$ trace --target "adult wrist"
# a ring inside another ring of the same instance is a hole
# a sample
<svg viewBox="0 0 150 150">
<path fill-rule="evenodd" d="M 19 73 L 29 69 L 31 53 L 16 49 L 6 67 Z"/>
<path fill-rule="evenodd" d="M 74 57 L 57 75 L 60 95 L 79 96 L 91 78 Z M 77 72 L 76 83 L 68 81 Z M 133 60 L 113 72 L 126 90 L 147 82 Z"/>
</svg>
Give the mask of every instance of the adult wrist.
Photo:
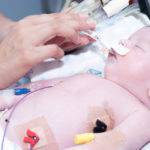
<svg viewBox="0 0 150 150">
<path fill-rule="evenodd" d="M 16 22 L 8 18 L 7 18 L 1 14 L 0 15 L 0 43 L 2 41 L 11 29 L 11 28 Z"/>
</svg>

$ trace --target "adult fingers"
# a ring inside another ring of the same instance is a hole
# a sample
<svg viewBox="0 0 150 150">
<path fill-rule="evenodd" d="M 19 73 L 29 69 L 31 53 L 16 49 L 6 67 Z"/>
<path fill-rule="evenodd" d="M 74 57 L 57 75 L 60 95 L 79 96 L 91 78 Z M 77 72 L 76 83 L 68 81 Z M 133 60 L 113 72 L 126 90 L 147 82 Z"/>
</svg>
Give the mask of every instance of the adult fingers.
<svg viewBox="0 0 150 150">
<path fill-rule="evenodd" d="M 86 45 L 91 43 L 95 41 L 96 40 L 94 40 L 89 37 L 83 35 L 82 34 L 79 38 L 80 43 L 78 44 L 77 44 L 70 42 L 65 42 L 59 46 L 61 47 L 61 48 L 65 50 L 65 52 L 68 52 L 76 48 L 78 48 Z"/>
<path fill-rule="evenodd" d="M 55 20 L 66 20 L 75 19 L 72 14 L 60 13 L 54 13 L 50 14 L 46 14 L 36 15 L 29 16 L 24 18 L 24 20 L 31 22 L 33 25 L 37 25 L 50 22 L 55 22 Z"/>
<path fill-rule="evenodd" d="M 29 16 L 23 19 L 25 19 L 25 20 L 30 22 L 34 25 L 45 24 L 43 23 L 53 22 L 56 16 L 57 15 L 59 15 L 54 13 L 52 14 L 47 14 L 35 15 Z"/>
<path fill-rule="evenodd" d="M 78 42 L 79 31 L 86 30 L 90 30 L 95 28 L 95 22 L 84 19 L 82 21 L 82 19 L 74 20 L 70 17 L 66 16 L 66 18 L 68 17 L 68 21 L 67 19 L 62 20 L 62 18 L 60 17 L 54 17 L 56 18 L 52 21 L 34 26 L 30 29 L 32 34 L 35 34 L 35 36 L 33 36 L 36 43 L 37 44 L 39 45 L 40 42 L 40 44 L 48 41 L 56 36 L 60 36 L 65 38 L 75 43 L 79 43 Z M 83 18 L 81 17 L 77 17 L 81 15 L 74 15 L 75 17 L 73 18 Z"/>
<path fill-rule="evenodd" d="M 94 30 L 96 26 L 96 22 L 94 20 L 90 19 L 88 15 L 84 14 L 81 14 L 73 13 L 72 16 L 77 23 L 78 23 L 76 28 L 77 28 L 78 31 L 87 30 Z"/>
<path fill-rule="evenodd" d="M 86 15 L 82 15 L 81 13 L 81 15 L 73 13 L 65 13 L 61 12 L 63 13 L 57 13 L 47 14 L 35 15 L 29 16 L 23 19 L 30 21 L 28 22 L 31 22 L 35 25 L 41 24 L 49 22 L 54 22 L 56 20 L 63 20 L 61 21 L 66 20 L 76 20 L 76 21 L 88 19 L 89 17 Z"/>
<path fill-rule="evenodd" d="M 72 42 L 63 43 L 60 47 L 66 51 L 67 52 L 72 50 L 76 48 L 84 46 L 90 43 L 89 39 L 88 38 L 84 38 L 82 39 L 81 39 L 79 44 L 72 43 Z"/>
<path fill-rule="evenodd" d="M 65 38 L 64 37 L 60 37 L 56 36 L 56 37 L 52 39 L 45 43 L 46 45 L 51 44 L 57 44 L 59 47 L 63 42 L 64 44 Z"/>
<path fill-rule="evenodd" d="M 88 30 L 90 27 L 90 25 L 88 25 L 85 23 L 84 25 L 74 21 L 68 21 L 67 23 L 63 23 L 63 24 L 59 22 L 49 24 L 49 23 L 44 24 L 37 26 L 33 28 L 32 29 L 32 34 L 35 34 L 35 42 L 40 43 L 44 43 L 51 40 L 53 38 L 57 36 L 58 36 L 68 39 L 68 41 L 71 41 L 75 43 L 79 43 L 79 32 L 77 31 L 84 29 L 84 30 Z"/>
<path fill-rule="evenodd" d="M 70 41 L 77 43 L 78 43 L 78 39 L 79 33 L 75 31 L 75 29 L 69 26 L 67 27 L 64 25 L 60 26 L 59 24 L 53 24 L 55 23 L 51 24 L 51 26 L 48 24 L 44 24 L 34 28 L 33 27 L 31 33 L 35 34 L 33 41 L 34 41 L 36 45 L 37 44 L 41 43 L 41 44 L 45 43 L 58 36 L 60 37 L 64 37 L 64 38 L 69 40 Z"/>
<path fill-rule="evenodd" d="M 62 56 L 63 58 L 64 52 L 61 48 L 54 44 L 51 45 L 48 45 L 36 47 L 34 53 L 34 57 L 35 63 L 37 63 L 41 62 L 46 59 L 51 58 L 60 59 Z"/>
</svg>

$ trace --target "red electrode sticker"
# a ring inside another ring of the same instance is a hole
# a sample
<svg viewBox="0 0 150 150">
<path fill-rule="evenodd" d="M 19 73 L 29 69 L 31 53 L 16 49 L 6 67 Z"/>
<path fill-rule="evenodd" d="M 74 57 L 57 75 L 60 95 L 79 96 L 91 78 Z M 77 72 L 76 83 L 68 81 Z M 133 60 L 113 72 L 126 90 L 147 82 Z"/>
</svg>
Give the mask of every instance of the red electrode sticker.
<svg viewBox="0 0 150 150">
<path fill-rule="evenodd" d="M 17 135 L 17 138 L 19 142 L 21 147 L 24 150 L 28 150 L 32 144 L 33 147 L 33 150 L 37 150 L 35 149 L 42 150 L 51 150 L 49 149 L 55 150 L 59 150 L 57 142 L 46 120 L 44 117 L 39 117 L 23 124 L 15 126 L 15 130 Z M 29 143 L 28 141 L 29 139 Z"/>
</svg>

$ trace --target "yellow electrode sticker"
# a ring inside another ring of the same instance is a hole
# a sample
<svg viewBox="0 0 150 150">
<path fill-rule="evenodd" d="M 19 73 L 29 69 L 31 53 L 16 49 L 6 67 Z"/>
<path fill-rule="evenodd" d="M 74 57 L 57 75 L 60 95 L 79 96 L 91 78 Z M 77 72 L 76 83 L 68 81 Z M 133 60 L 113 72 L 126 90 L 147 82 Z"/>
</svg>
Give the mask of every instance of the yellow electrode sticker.
<svg viewBox="0 0 150 150">
<path fill-rule="evenodd" d="M 95 135 L 92 133 L 86 133 L 82 134 L 79 134 L 75 136 L 74 143 L 77 144 L 85 144 L 91 142 L 95 139 Z"/>
</svg>

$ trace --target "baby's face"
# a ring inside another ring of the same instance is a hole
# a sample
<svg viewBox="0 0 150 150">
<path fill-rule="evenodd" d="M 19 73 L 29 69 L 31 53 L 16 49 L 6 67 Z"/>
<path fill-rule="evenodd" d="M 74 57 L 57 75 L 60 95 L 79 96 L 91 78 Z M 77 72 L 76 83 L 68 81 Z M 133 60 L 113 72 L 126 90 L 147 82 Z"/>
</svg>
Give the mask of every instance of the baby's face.
<svg viewBox="0 0 150 150">
<path fill-rule="evenodd" d="M 138 81 L 136 80 L 143 82 L 143 81 L 147 81 L 150 82 L 150 27 L 146 27 L 141 29 L 134 34 L 127 40 L 123 42 L 124 46 L 130 49 L 130 52 L 127 54 L 123 56 L 121 56 L 117 54 L 114 56 L 110 56 L 109 55 L 108 62 L 105 69 L 106 77 L 108 79 L 110 79 L 114 81 L 119 82 L 124 81 L 122 82 Z"/>
</svg>

